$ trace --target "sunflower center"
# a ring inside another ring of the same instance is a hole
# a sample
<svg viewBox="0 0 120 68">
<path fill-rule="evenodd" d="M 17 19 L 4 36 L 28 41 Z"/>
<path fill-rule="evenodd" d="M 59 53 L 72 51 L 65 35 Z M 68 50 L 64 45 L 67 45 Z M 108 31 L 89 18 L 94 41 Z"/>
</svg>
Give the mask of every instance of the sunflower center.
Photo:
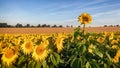
<svg viewBox="0 0 120 68">
<path fill-rule="evenodd" d="M 39 46 L 36 48 L 36 52 L 39 56 L 40 55 L 44 52 L 45 48 L 43 46 Z"/>
<path fill-rule="evenodd" d="M 83 17 L 83 21 L 88 21 L 88 18 L 87 17 Z"/>
<path fill-rule="evenodd" d="M 9 49 L 5 54 L 6 59 L 7 58 L 11 58 L 15 55 L 15 51 L 13 49 Z"/>
<path fill-rule="evenodd" d="M 100 38 L 100 41 L 103 41 L 103 38 Z"/>
<path fill-rule="evenodd" d="M 27 42 L 25 46 L 27 48 L 25 49 L 30 49 L 31 47 L 31 43 L 29 42 Z"/>
</svg>

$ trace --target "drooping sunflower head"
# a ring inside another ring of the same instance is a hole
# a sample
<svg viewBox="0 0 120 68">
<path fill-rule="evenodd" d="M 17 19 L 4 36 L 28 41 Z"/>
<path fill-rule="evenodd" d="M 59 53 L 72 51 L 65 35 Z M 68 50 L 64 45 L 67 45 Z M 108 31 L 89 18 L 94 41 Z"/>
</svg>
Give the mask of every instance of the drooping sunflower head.
<svg viewBox="0 0 120 68">
<path fill-rule="evenodd" d="M 85 25 L 91 22 L 92 22 L 92 18 L 90 14 L 86 13 L 82 13 L 78 18 L 78 20 L 81 24 L 85 24 Z"/>
<path fill-rule="evenodd" d="M 13 65 L 11 64 L 15 62 L 17 57 L 18 57 L 18 53 L 15 49 L 8 47 L 10 48 L 6 48 L 4 53 L 3 54 L 1 59 L 2 59 L 3 64 L 8 66 Z"/>
<path fill-rule="evenodd" d="M 36 46 L 32 55 L 32 56 L 35 60 L 40 62 L 44 60 L 45 60 L 45 59 L 48 55 L 48 50 L 47 50 L 45 45 L 44 44 L 44 43 L 39 44 L 41 45 Z"/>
<path fill-rule="evenodd" d="M 25 41 L 21 46 L 21 48 L 25 54 L 29 54 L 33 51 L 34 47 L 32 41 Z"/>
</svg>

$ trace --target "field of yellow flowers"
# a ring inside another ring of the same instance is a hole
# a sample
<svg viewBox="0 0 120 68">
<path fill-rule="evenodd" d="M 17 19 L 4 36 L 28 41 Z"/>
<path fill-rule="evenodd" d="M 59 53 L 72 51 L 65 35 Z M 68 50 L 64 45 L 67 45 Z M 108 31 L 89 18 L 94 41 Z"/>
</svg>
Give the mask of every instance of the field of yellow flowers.
<svg viewBox="0 0 120 68">
<path fill-rule="evenodd" d="M 54 34 L 16 34 L 0 34 L 0 58 L 1 58 L 0 62 L 0 67 L 6 68 L 10 67 L 15 68 L 38 68 L 42 67 L 43 68 L 52 68 L 57 67 L 64 68 L 68 67 L 77 68 L 86 68 L 84 67 L 90 68 L 88 67 L 95 68 L 99 68 L 103 67 L 108 68 L 112 67 L 113 68 L 120 67 L 120 60 L 119 62 L 120 54 L 120 32 L 112 33 L 102 32 L 104 33 L 86 33 L 77 28 L 74 32 L 73 34 L 66 34 L 62 33 Z"/>
<path fill-rule="evenodd" d="M 91 21 L 91 16 L 90 18 L 89 14 L 84 13 L 80 16 L 79 17 L 79 21 L 83 23 L 80 24 L 83 24 L 83 29 L 78 28 L 74 29 L 74 32 L 70 34 L 64 33 L 45 34 L 0 34 L 0 68 L 119 68 L 120 66 L 120 60 L 119 62 L 120 56 L 120 32 L 111 32 L 93 33 L 86 33 L 84 29 L 86 24 Z"/>
</svg>

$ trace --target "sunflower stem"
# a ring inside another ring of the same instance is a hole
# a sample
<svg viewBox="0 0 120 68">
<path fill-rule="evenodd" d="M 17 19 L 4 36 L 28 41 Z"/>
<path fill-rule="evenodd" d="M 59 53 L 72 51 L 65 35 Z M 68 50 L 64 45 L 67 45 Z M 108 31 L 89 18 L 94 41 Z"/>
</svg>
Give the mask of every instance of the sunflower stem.
<svg viewBox="0 0 120 68">
<path fill-rule="evenodd" d="M 85 23 L 83 26 L 83 33 L 84 35 L 85 27 Z"/>
</svg>

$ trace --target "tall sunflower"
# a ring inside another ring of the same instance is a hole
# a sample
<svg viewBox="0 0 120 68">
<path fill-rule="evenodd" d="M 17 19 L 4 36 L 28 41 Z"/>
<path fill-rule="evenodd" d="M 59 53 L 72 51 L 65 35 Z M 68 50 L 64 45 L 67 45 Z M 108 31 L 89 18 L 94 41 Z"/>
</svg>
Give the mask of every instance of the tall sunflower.
<svg viewBox="0 0 120 68">
<path fill-rule="evenodd" d="M 29 54 L 33 51 L 34 47 L 32 41 L 25 41 L 21 46 L 21 48 L 25 54 Z"/>
<path fill-rule="evenodd" d="M 48 55 L 48 50 L 46 49 L 46 45 L 43 43 L 39 44 L 41 45 L 35 46 L 35 48 L 33 52 L 32 56 L 35 60 L 40 62 L 44 60 L 45 60 L 45 59 Z"/>
<path fill-rule="evenodd" d="M 13 65 L 11 64 L 15 62 L 17 57 L 18 57 L 18 53 L 17 50 L 16 50 L 13 48 L 9 48 L 11 47 L 7 48 L 6 48 L 5 52 L 3 54 L 1 59 L 3 63 L 4 64 L 8 66 Z"/>
<path fill-rule="evenodd" d="M 90 14 L 86 13 L 82 13 L 78 18 L 78 20 L 80 23 L 85 25 L 91 22 L 92 22 L 92 18 Z"/>
</svg>

